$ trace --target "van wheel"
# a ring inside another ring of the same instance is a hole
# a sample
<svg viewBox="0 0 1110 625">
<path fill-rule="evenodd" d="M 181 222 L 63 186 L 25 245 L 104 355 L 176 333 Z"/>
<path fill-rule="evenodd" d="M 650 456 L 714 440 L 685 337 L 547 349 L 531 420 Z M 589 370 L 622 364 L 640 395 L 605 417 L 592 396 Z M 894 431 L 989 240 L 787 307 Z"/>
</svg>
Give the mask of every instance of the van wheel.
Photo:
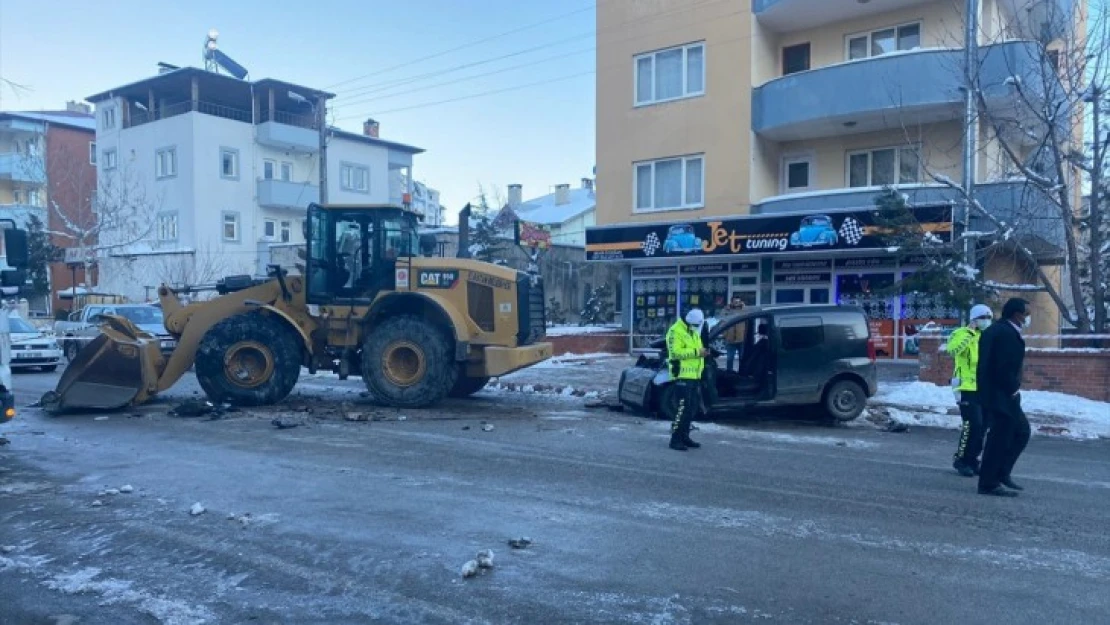
<svg viewBox="0 0 1110 625">
<path fill-rule="evenodd" d="M 839 422 L 846 422 L 856 419 L 864 410 L 866 403 L 866 394 L 861 386 L 857 382 L 850 380 L 838 380 L 826 390 L 823 401 L 825 413 L 833 420 Z"/>
</svg>

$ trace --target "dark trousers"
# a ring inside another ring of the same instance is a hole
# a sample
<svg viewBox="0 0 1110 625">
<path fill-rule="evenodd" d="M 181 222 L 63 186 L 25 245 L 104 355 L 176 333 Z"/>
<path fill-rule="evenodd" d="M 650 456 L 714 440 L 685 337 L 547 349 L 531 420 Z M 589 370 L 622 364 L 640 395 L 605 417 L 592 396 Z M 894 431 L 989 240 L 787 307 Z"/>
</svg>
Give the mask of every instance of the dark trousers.
<svg viewBox="0 0 1110 625">
<path fill-rule="evenodd" d="M 694 380 L 679 380 L 674 383 L 679 391 L 679 401 L 671 427 L 672 433 L 684 438 L 689 436 L 691 421 L 700 408 L 700 381 Z"/>
<path fill-rule="evenodd" d="M 1016 396 L 997 401 L 988 401 L 984 407 L 990 427 L 987 437 L 980 470 L 979 489 L 992 489 L 998 486 L 1002 480 L 1010 478 L 1013 467 L 1030 440 L 1031 432 L 1030 424 L 1021 407 L 1020 396 Z"/>
<path fill-rule="evenodd" d="M 979 465 L 979 457 L 983 449 L 985 430 L 983 411 L 976 392 L 972 391 L 962 391 L 959 404 L 960 414 L 963 421 L 957 450 L 953 459 L 976 469 Z"/>
</svg>

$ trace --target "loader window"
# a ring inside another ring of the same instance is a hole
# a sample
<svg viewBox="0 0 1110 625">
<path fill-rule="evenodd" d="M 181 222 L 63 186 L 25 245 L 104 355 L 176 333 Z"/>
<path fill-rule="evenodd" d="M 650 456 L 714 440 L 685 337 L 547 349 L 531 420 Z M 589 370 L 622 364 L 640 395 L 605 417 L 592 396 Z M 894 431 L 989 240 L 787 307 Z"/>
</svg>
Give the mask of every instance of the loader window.
<svg viewBox="0 0 1110 625">
<path fill-rule="evenodd" d="M 336 274 L 334 278 L 335 290 L 340 296 L 353 297 L 366 291 L 372 276 L 372 268 L 374 256 L 374 225 L 366 216 L 358 218 L 344 218 L 336 222 Z"/>
<path fill-rule="evenodd" d="M 416 252 L 419 248 L 418 235 L 404 219 L 384 219 L 382 223 L 384 237 L 383 258 L 389 263 L 400 257 L 407 257 L 416 256 Z"/>
</svg>

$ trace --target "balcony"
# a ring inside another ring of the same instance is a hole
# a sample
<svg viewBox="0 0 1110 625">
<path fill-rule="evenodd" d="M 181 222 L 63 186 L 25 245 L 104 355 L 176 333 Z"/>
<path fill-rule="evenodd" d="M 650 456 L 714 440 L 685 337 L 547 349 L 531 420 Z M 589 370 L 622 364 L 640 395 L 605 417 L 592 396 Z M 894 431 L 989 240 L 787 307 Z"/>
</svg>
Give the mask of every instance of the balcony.
<svg viewBox="0 0 1110 625">
<path fill-rule="evenodd" d="M 262 207 L 269 208 L 306 210 L 310 203 L 319 202 L 319 186 L 304 182 L 298 182 L 268 179 L 260 179 L 257 183 L 258 204 Z"/>
<path fill-rule="evenodd" d="M 0 153 L 0 179 L 23 183 L 39 185 L 45 183 L 46 179 L 45 169 L 41 157 L 12 152 L 13 153 Z"/>
<path fill-rule="evenodd" d="M 775 32 L 783 33 L 804 30 L 833 23 L 864 18 L 922 4 L 931 0 L 886 0 L 882 2 L 840 2 L 828 0 L 752 0 L 752 11 L 758 21 L 765 27 Z"/>
<path fill-rule="evenodd" d="M 26 228 L 32 215 L 37 216 L 45 228 L 48 221 L 47 208 L 25 204 L 0 204 L 0 219 L 12 219 L 20 228 Z"/>
<path fill-rule="evenodd" d="M 1052 200 L 1044 195 L 1043 191 L 1021 179 L 976 184 L 975 198 L 992 215 L 1010 225 L 1026 245 L 1050 257 L 1058 256 L 1064 245 L 1063 223 Z M 880 187 L 831 189 L 827 191 L 768 197 L 752 207 L 752 214 L 819 214 L 841 210 L 869 208 L 875 206 L 875 198 L 883 191 Z M 947 186 L 936 184 L 900 185 L 897 190 L 907 195 L 909 205 L 959 204 L 963 199 L 958 191 Z M 971 226 L 972 231 L 991 232 L 997 228 L 981 215 L 973 214 Z"/>
<path fill-rule="evenodd" d="M 763 137 L 775 141 L 789 141 L 901 128 L 906 126 L 958 119 L 963 115 L 962 49 L 920 49 L 842 63 L 777 78 L 753 90 L 752 130 Z M 1017 101 L 1013 82 L 1018 78 L 1028 94 L 1042 96 L 1051 90 L 1043 85 L 1043 52 L 1039 43 L 1027 41 L 1012 41 L 983 47 L 980 51 L 978 77 L 989 107 L 1014 107 Z"/>
<path fill-rule="evenodd" d="M 260 123 L 257 127 L 256 140 L 260 144 L 280 150 L 311 154 L 319 151 L 320 139 L 315 118 L 310 114 L 294 114 L 278 111 L 273 112 L 273 119 L 269 119 L 267 112 L 263 109 Z"/>
</svg>

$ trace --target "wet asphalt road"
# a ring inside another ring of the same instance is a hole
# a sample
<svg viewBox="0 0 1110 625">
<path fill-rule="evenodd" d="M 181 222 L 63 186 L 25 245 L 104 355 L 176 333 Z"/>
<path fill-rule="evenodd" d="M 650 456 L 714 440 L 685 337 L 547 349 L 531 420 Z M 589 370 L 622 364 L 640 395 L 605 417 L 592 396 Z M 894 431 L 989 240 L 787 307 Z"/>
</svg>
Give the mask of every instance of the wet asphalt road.
<svg viewBox="0 0 1110 625">
<path fill-rule="evenodd" d="M 696 435 L 706 446 L 684 454 L 666 450 L 666 424 L 617 413 L 583 409 L 581 400 L 494 393 L 424 411 L 378 410 L 358 397 L 359 381 L 309 380 L 287 406 L 297 412 L 248 411 L 215 421 L 167 417 L 169 401 L 97 421 L 92 415 L 48 418 L 29 407 L 1 431 L 12 443 L 0 449 L 0 573 L 0 624 L 71 623 L 816 623 L 1102 623 L 1110 612 L 1110 443 L 1035 439 L 1015 472 L 1028 489 L 1015 501 L 982 497 L 946 466 L 955 433 L 914 429 L 908 435 L 798 423 L 704 424 Z M 495 550 L 495 568 L 474 579 L 460 580 L 459 567 L 483 547 Z M 51 388 L 56 376 L 29 374 L 15 378 L 21 404 Z M 345 422 L 333 410 L 340 400 L 385 421 Z M 511 551 L 504 541 L 525 534 L 536 542 L 526 550 Z M 275 416 L 300 427 L 279 431 L 269 423 Z M 97 495 L 126 484 L 135 487 L 131 494 Z M 175 388 L 177 398 L 192 396 L 194 385 Z M 187 511 L 197 501 L 208 509 L 197 517 Z"/>
</svg>

